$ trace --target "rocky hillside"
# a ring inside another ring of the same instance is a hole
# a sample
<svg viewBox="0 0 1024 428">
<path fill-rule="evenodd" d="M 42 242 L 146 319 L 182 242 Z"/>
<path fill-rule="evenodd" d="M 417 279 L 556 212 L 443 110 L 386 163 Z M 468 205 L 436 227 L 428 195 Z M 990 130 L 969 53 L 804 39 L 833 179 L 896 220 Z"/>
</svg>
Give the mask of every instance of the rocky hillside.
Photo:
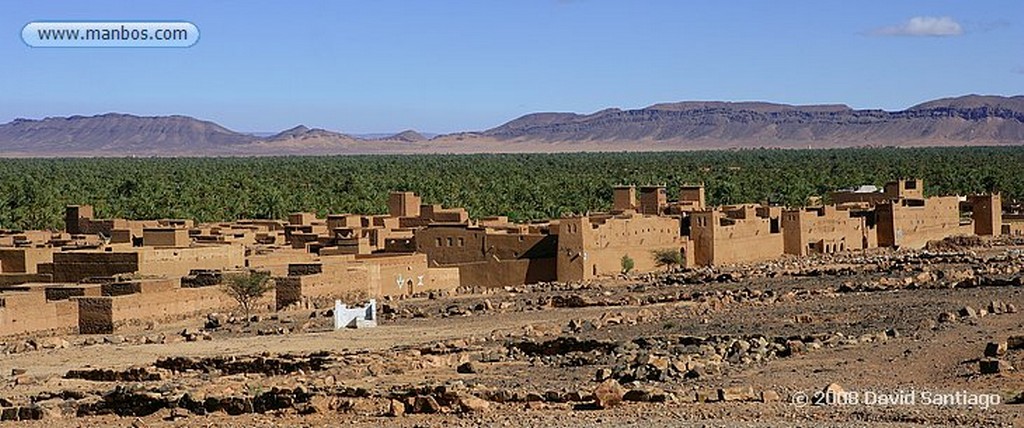
<svg viewBox="0 0 1024 428">
<path fill-rule="evenodd" d="M 540 113 L 527 115 L 485 132 L 480 135 L 506 140 L 561 142 L 636 141 L 676 142 L 680 148 L 725 147 L 738 145 L 779 147 L 794 146 L 927 145 L 1018 144 L 1024 142 L 1024 97 L 965 96 L 931 101 L 901 111 L 855 110 L 843 105 L 796 106 L 770 103 L 689 102 L 660 104 L 633 110 L 608 109 L 587 115 L 567 113 Z"/>
<path fill-rule="evenodd" d="M 183 116 L 145 117 L 123 114 L 110 113 L 94 116 L 51 117 L 40 120 L 17 119 L 0 127 L 0 155 L 6 152 L 59 155 L 63 153 L 152 153 L 203 152 L 220 148 L 246 144 L 256 139 L 252 136 L 235 132 L 214 123 Z"/>
<path fill-rule="evenodd" d="M 214 123 L 185 116 L 144 117 L 113 113 L 94 116 L 55 117 L 38 120 L 18 119 L 0 126 L 0 156 L 116 156 L 295 155 L 393 153 L 544 152 L 678 150 L 759 147 L 818 147 L 966 145 L 1016 145 L 1024 143 L 1024 96 L 1006 97 L 972 95 L 926 102 L 901 111 L 856 110 L 843 105 L 797 106 L 756 102 L 688 102 L 657 104 L 636 110 L 607 109 L 591 114 L 559 113 L 533 113 L 483 132 L 467 132 L 429 138 L 411 130 L 385 137 L 363 138 L 323 129 L 312 129 L 301 125 L 270 136 L 261 137 L 230 130 Z"/>
</svg>

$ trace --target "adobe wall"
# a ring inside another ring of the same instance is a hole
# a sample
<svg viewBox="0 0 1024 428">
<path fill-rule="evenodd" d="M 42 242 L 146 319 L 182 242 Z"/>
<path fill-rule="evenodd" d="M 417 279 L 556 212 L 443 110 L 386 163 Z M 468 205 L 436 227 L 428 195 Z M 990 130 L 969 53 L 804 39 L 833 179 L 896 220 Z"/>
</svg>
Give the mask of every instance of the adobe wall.
<svg viewBox="0 0 1024 428">
<path fill-rule="evenodd" d="M 972 217 L 975 227 L 974 234 L 981 236 L 997 236 L 1001 234 L 1003 221 L 1001 195 L 997 193 L 989 195 L 973 195 L 968 197 L 968 203 L 971 205 Z"/>
<path fill-rule="evenodd" d="M 59 252 L 53 254 L 53 280 L 57 282 L 78 282 L 89 277 L 105 277 L 135 272 L 139 269 L 140 254 L 136 252 L 110 252 L 84 251 L 82 252 Z"/>
<path fill-rule="evenodd" d="M 0 292 L 0 335 L 10 335 L 35 332 L 72 330 L 77 327 L 78 317 L 77 304 L 66 300 L 58 301 L 47 301 L 43 290 L 32 290 L 30 291 Z"/>
<path fill-rule="evenodd" d="M 505 233 L 492 231 L 482 228 L 469 227 L 462 225 L 431 226 L 414 231 L 416 252 L 426 254 L 430 265 L 451 265 L 484 261 L 496 257 L 502 260 L 510 260 L 524 258 L 554 258 L 558 248 L 557 236 L 545 234 Z"/>
<path fill-rule="evenodd" d="M 117 296 L 89 297 L 77 297 L 72 299 L 78 306 L 78 323 L 81 334 L 108 334 L 127 324 L 137 321 L 159 321 L 222 310 L 226 311 L 236 308 L 237 303 L 218 286 L 193 288 L 175 288 L 167 290 Z"/>
<path fill-rule="evenodd" d="M 370 297 L 381 296 L 399 296 L 412 294 L 431 289 L 453 289 L 459 286 L 458 274 L 451 283 L 440 282 L 430 276 L 434 273 L 443 273 L 451 280 L 451 271 L 428 269 L 427 255 L 419 253 L 414 254 L 357 256 L 358 261 L 367 265 L 370 275 L 370 288 L 376 292 Z M 458 273 L 458 268 L 453 270 Z"/>
<path fill-rule="evenodd" d="M 162 228 L 145 228 L 143 231 L 143 245 L 149 247 L 185 247 L 189 245 L 191 241 L 188 234 L 188 230 L 184 229 Z"/>
<path fill-rule="evenodd" d="M 354 293 L 368 297 L 401 296 L 424 291 L 444 289 L 448 291 L 459 286 L 459 268 L 428 268 L 426 254 L 411 254 L 387 254 L 321 257 L 320 261 L 304 263 L 293 263 L 289 268 L 289 276 L 275 278 L 275 302 L 278 309 L 306 299 L 332 299 L 350 296 Z"/>
<path fill-rule="evenodd" d="M 1024 218 L 1004 218 L 1004 222 L 1001 226 L 1001 231 L 1003 235 L 1016 236 L 1024 236 Z"/>
<path fill-rule="evenodd" d="M 957 235 L 971 234 L 975 231 L 973 224 L 962 225 L 960 219 L 960 202 L 956 195 L 923 199 L 905 199 L 891 203 L 881 204 L 876 207 L 876 217 L 879 247 L 921 248 L 929 241 L 938 240 Z"/>
<path fill-rule="evenodd" d="M 187 275 L 193 269 L 231 269 L 245 267 L 245 248 L 240 245 L 219 245 L 217 246 L 181 248 L 144 248 L 139 251 L 139 265 L 138 274 L 143 275 L 161 275 L 171 277 L 179 277 Z"/>
<path fill-rule="evenodd" d="M 692 260 L 693 249 L 691 243 L 680 235 L 680 222 L 679 218 L 635 215 L 624 215 L 612 217 L 581 217 L 560 219 L 558 228 L 557 277 L 559 281 L 589 280 L 604 275 L 615 275 L 622 272 L 622 258 L 627 255 L 634 260 L 634 272 L 649 272 L 657 269 L 652 252 L 657 250 L 670 249 L 686 253 L 687 260 Z"/>
<path fill-rule="evenodd" d="M 388 202 L 388 208 L 390 216 L 397 217 L 419 217 L 421 212 L 421 198 L 412 192 L 390 192 Z"/>
<path fill-rule="evenodd" d="M 459 274 L 459 282 L 461 286 L 497 287 L 512 286 L 557 280 L 557 274 L 556 257 L 542 259 L 525 259 L 499 260 L 493 259 L 469 263 L 459 264 L 456 268 Z"/>
<path fill-rule="evenodd" d="M 295 275 L 275 278 L 274 298 L 275 306 L 278 310 L 306 299 L 321 299 L 326 302 L 356 294 L 362 294 L 368 297 L 373 297 L 369 271 L 365 265 L 347 263 L 326 268 L 326 272 L 304 275 Z"/>
<path fill-rule="evenodd" d="M 273 251 L 261 254 L 253 254 L 248 257 L 248 267 L 258 270 L 270 272 L 272 276 L 284 276 L 288 275 L 288 265 L 292 263 L 312 262 L 316 259 L 316 255 L 303 250 L 285 249 L 276 249 Z"/>
<path fill-rule="evenodd" d="M 43 263 L 51 263 L 53 259 L 54 248 L 46 247 L 41 248 L 0 248 L 0 273 L 38 273 L 38 264 Z"/>
<path fill-rule="evenodd" d="M 27 273 L 0 273 L 0 287 L 19 285 L 29 283 L 45 283 L 53 281 L 53 276 L 49 274 L 39 273 L 35 274 Z"/>
<path fill-rule="evenodd" d="M 784 238 L 779 220 L 779 232 L 772 233 L 772 219 L 754 215 L 755 209 L 748 206 L 740 208 L 743 212 L 733 212 L 728 215 L 720 210 L 695 212 L 691 220 L 691 238 L 694 242 L 695 254 L 695 264 L 700 265 L 719 265 L 762 261 L 777 258 L 784 253 Z"/>
<path fill-rule="evenodd" d="M 849 210 L 838 210 L 832 204 L 820 208 L 786 211 L 782 217 L 782 229 L 785 253 L 804 256 L 812 252 L 817 253 L 833 253 L 842 251 L 868 248 L 872 240 L 868 238 L 867 233 L 874 233 L 873 229 L 868 229 L 865 219 L 861 217 L 852 217 Z"/>
</svg>

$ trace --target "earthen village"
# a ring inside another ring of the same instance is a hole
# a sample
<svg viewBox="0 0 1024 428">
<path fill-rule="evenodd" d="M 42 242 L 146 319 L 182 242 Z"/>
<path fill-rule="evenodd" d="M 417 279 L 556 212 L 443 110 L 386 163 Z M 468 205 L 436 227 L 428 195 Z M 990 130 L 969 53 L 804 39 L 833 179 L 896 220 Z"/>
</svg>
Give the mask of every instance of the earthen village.
<svg viewBox="0 0 1024 428">
<path fill-rule="evenodd" d="M 92 417 L 115 421 L 190 423 L 215 415 L 263 418 L 351 417 L 363 422 L 403 415 L 446 424 L 454 417 L 502 418 L 495 409 L 550 411 L 596 409 L 644 414 L 650 406 L 696 406 L 752 420 L 764 409 L 715 407 L 745 403 L 791 405 L 801 381 L 815 381 L 813 393 L 843 391 L 839 383 L 804 374 L 783 381 L 767 374 L 740 374 L 745 370 L 817 353 L 871 354 L 873 347 L 927 334 L 961 334 L 942 326 L 1002 319 L 988 345 L 971 343 L 973 363 L 945 362 L 947 376 L 988 376 L 970 384 L 987 390 L 1020 390 L 1022 381 L 1015 373 L 1024 336 L 1010 334 L 1020 300 L 1020 237 L 1024 237 L 1024 216 L 1004 206 L 999 194 L 927 196 L 921 179 L 900 179 L 879 188 L 868 186 L 833 191 L 811 206 L 797 209 L 756 204 L 709 206 L 703 185 L 684 185 L 672 196 L 663 185 L 615 186 L 611 210 L 527 223 L 510 222 L 506 217 L 471 218 L 466 210 L 431 204 L 411 192 L 391 192 L 386 215 L 293 213 L 286 219 L 199 223 L 189 219 L 101 219 L 90 205 L 66 206 L 64 230 L 0 231 L 0 333 L 7 356 L 7 389 L 0 396 L 2 420 Z M 227 277 L 265 273 L 273 285 L 245 316 L 224 288 Z M 379 306 L 374 328 L 336 330 L 330 321 L 335 304 L 362 305 L 372 301 Z M 937 303 L 923 297 L 902 301 L 896 290 L 935 288 L 993 290 Z M 888 310 L 907 305 L 947 308 L 906 318 L 875 312 L 879 304 Z M 935 423 L 973 422 L 974 412 L 955 420 L 941 411 L 920 416 Z M 140 353 L 137 359 L 85 360 L 112 352 L 103 347 Z M 821 420 L 843 419 L 854 409 L 832 408 Z M 81 358 L 56 361 L 32 355 L 63 355 L 71 351 Z M 171 380 L 182 386 L 171 393 L 161 390 Z M 860 296 L 885 299 L 868 305 Z"/>
</svg>

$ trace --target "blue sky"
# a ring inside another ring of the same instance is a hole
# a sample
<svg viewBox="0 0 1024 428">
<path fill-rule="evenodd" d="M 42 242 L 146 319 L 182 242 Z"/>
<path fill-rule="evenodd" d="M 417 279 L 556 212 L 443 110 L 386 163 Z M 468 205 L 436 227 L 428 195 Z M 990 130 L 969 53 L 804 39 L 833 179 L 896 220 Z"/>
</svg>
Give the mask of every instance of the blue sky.
<svg viewBox="0 0 1024 428">
<path fill-rule="evenodd" d="M 540 0 L 392 1 L 69 1 L 31 2 L 0 0 L 0 71 L 0 120 L 111 112 L 151 115 L 182 114 L 208 119 L 238 131 L 276 131 L 300 124 L 353 133 L 388 132 L 411 128 L 432 133 L 485 129 L 532 111 L 592 112 L 608 107 L 636 108 L 660 102 L 691 100 L 758 100 L 799 104 L 844 103 L 856 108 L 902 109 L 930 99 L 971 93 L 1009 95 L 1024 94 L 1024 1 L 859 0 L 665 1 Z M 186 20 L 197 24 L 202 37 L 194 47 L 182 49 L 27 48 L 19 36 L 26 23 L 41 20 Z"/>
</svg>

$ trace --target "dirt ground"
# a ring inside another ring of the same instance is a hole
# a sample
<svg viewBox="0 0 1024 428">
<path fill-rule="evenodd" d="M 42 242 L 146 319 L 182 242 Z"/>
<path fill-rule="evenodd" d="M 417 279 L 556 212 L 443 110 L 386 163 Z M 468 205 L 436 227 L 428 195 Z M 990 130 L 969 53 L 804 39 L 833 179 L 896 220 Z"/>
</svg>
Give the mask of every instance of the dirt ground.
<svg viewBox="0 0 1024 428">
<path fill-rule="evenodd" d="M 1024 256 L 1019 242 L 1004 241 L 979 246 L 942 248 L 936 252 L 879 252 L 782 260 L 763 264 L 623 277 L 581 284 L 541 284 L 493 290 L 471 290 L 381 303 L 379 327 L 330 331 L 327 310 L 310 310 L 264 315 L 258 323 L 212 322 L 205 316 L 165 325 L 130 328 L 113 336 L 32 338 L 34 346 L 0 357 L 0 419 L 24 426 L 239 426 L 752 426 L 1024 426 L 1024 375 L 1014 367 L 1024 368 L 1024 287 Z M 831 384 L 830 395 L 819 394 Z"/>
</svg>

